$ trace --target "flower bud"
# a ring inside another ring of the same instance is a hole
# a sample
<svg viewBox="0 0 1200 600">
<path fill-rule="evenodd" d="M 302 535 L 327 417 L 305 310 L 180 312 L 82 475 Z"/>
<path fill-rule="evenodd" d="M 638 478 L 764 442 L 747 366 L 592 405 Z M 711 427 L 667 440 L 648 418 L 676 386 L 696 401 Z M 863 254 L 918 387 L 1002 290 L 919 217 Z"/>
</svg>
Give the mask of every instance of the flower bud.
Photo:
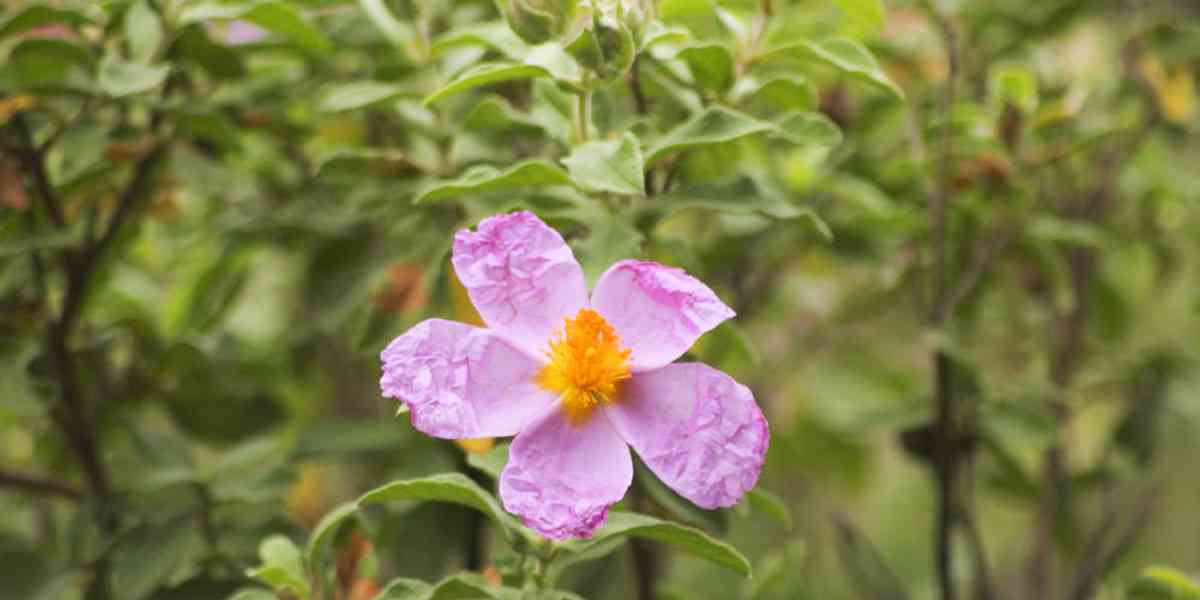
<svg viewBox="0 0 1200 600">
<path fill-rule="evenodd" d="M 629 27 L 619 19 L 622 4 L 609 0 L 585 4 L 582 8 L 580 17 L 567 37 L 565 49 L 580 65 L 592 72 L 602 81 L 609 81 L 625 73 L 631 66 L 636 54 L 636 43 Z"/>
<path fill-rule="evenodd" d="M 496 0 L 499 9 L 514 32 L 527 43 L 540 44 L 560 35 L 575 18 L 578 0 Z"/>
</svg>

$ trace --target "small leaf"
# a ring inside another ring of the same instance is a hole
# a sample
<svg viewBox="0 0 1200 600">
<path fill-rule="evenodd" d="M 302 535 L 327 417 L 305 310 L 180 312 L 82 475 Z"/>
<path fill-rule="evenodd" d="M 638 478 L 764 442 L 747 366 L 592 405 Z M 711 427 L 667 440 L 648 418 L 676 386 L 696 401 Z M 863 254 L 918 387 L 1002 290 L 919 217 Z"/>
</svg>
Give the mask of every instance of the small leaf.
<svg viewBox="0 0 1200 600">
<path fill-rule="evenodd" d="M 485 85 L 506 81 L 542 77 L 551 74 L 545 68 L 528 64 L 508 63 L 486 63 L 471 68 L 460 75 L 454 80 L 425 99 L 424 103 L 428 105 L 451 96 Z"/>
<path fill-rule="evenodd" d="M 436 475 L 424 478 L 398 481 L 387 484 L 368 492 L 358 499 L 359 506 L 392 501 L 437 501 L 461 505 L 478 510 L 509 531 L 515 531 L 519 527 L 514 518 L 505 513 L 496 499 L 472 480 L 461 474 L 452 473 Z"/>
<path fill-rule="evenodd" d="M 588 142 L 574 148 L 570 155 L 562 160 L 571 176 L 581 187 L 594 191 L 641 195 L 645 193 L 644 182 L 643 159 L 638 139 L 632 134 L 627 132 L 620 140 Z"/>
<path fill-rule="evenodd" d="M 881 0 L 833 0 L 836 5 L 845 13 L 850 21 L 859 26 L 859 30 L 865 33 L 873 33 L 879 31 L 884 24 L 885 16 L 885 11 Z"/>
<path fill-rule="evenodd" d="M 701 88 L 707 91 L 722 94 L 728 89 L 735 79 L 733 56 L 727 48 L 719 44 L 702 44 L 683 48 L 676 56 L 686 63 L 695 83 Z"/>
<path fill-rule="evenodd" d="M 569 175 L 561 169 L 545 161 L 533 159 L 520 162 L 503 171 L 490 165 L 481 165 L 470 168 L 457 179 L 439 182 L 419 194 L 414 202 L 419 204 L 433 202 L 465 194 L 537 186 L 567 185 L 571 183 Z"/>
<path fill-rule="evenodd" d="M 205 3 L 189 7 L 182 12 L 179 18 L 179 24 L 202 23 L 211 20 L 226 20 L 243 19 L 293 42 L 299 46 L 308 50 L 318 52 L 325 52 L 333 48 L 332 43 L 320 29 L 308 21 L 297 8 L 285 2 L 277 1 L 265 1 L 233 4 Z"/>
<path fill-rule="evenodd" d="M 271 585 L 274 589 L 289 592 L 304 597 L 310 595 L 310 584 L 305 572 L 301 552 L 290 539 L 280 535 L 273 535 L 264 540 L 259 547 L 259 555 L 262 563 L 259 567 L 248 570 L 247 575 Z"/>
<path fill-rule="evenodd" d="M 820 41 L 805 41 L 789 44 L 766 52 L 760 59 L 764 62 L 790 56 L 794 56 L 817 60 L 846 74 L 871 84 L 891 94 L 898 99 L 904 99 L 904 93 L 883 71 L 874 57 L 860 42 L 845 37 L 835 37 Z"/>
<path fill-rule="evenodd" d="M 406 49 L 408 42 L 414 36 L 410 27 L 396 18 L 388 8 L 384 0 L 359 0 L 359 4 L 369 19 L 385 39 L 395 47 L 402 50 Z"/>
<path fill-rule="evenodd" d="M 376 596 L 374 600 L 427 600 L 432 592 L 433 585 L 420 580 L 407 578 L 398 578 L 389 582 L 383 590 Z"/>
<path fill-rule="evenodd" d="M 125 17 L 125 35 L 130 51 L 131 58 L 136 62 L 146 64 L 151 62 L 161 43 L 163 36 L 162 24 L 159 17 L 145 0 L 141 0 L 132 4 L 127 11 Z"/>
<path fill-rule="evenodd" d="M 751 565 L 743 555 L 731 546 L 715 539 L 697 529 L 643 515 L 623 512 L 615 512 L 610 514 L 608 522 L 598 530 L 592 539 L 585 542 L 569 542 L 564 545 L 576 551 L 584 551 L 592 546 L 617 536 L 629 536 L 654 540 L 663 542 L 716 564 L 747 576 L 751 575 Z"/>
<path fill-rule="evenodd" d="M 732 90 L 733 99 L 740 104 L 763 105 L 766 109 L 777 112 L 783 112 L 793 110 L 812 110 L 816 108 L 816 94 L 811 83 L 803 77 L 794 75 L 781 75 L 762 80 L 752 76 L 741 77 Z"/>
<path fill-rule="evenodd" d="M 462 47 L 476 46 L 499 52 L 512 61 L 520 61 L 529 53 L 530 49 L 521 39 L 517 37 L 507 25 L 502 22 L 492 22 L 453 30 L 439 37 L 432 46 L 433 52 L 437 55 L 442 55 L 451 50 Z"/>
<path fill-rule="evenodd" d="M 257 589 L 243 589 L 237 591 L 226 600 L 278 600 L 276 595 L 273 593 L 265 590 Z"/>
<path fill-rule="evenodd" d="M 170 70 L 170 66 L 165 64 L 156 66 L 127 62 L 113 55 L 109 54 L 103 58 L 99 66 L 98 83 L 101 89 L 110 96 L 115 98 L 148 91 L 156 88 L 166 80 Z"/>
<path fill-rule="evenodd" d="M 504 467 L 507 463 L 508 459 L 509 446 L 506 444 L 499 444 L 484 453 L 468 453 L 466 457 L 468 465 L 488 475 L 494 480 L 498 480 Z"/>
<path fill-rule="evenodd" d="M 779 137 L 800 145 L 833 146 L 839 145 L 842 141 L 842 132 L 831 120 L 821 113 L 816 112 L 794 111 L 786 114 L 777 121 Z"/>
<path fill-rule="evenodd" d="M 196 530 L 187 523 L 176 522 L 163 526 L 141 525 L 123 536 L 118 542 L 114 552 L 112 578 L 113 589 L 118 600 L 132 600 L 144 598 L 164 584 L 199 546 L 200 540 Z"/>
<path fill-rule="evenodd" d="M 746 496 L 752 508 L 765 514 L 774 520 L 786 530 L 791 530 L 793 526 L 793 519 L 790 511 L 785 501 L 777 495 L 760 488 L 749 490 Z"/>
<path fill-rule="evenodd" d="M 74 10 L 58 8 L 41 4 L 32 4 L 14 13 L 0 25 L 0 40 L 18 34 L 47 25 L 56 24 L 65 24 L 75 27 L 90 22 L 85 15 Z"/>
<path fill-rule="evenodd" d="M 516 110 L 505 100 L 499 97 L 489 97 L 481 101 L 465 118 L 463 122 L 463 128 L 468 131 L 491 132 L 501 132 L 512 131 L 524 133 L 536 133 L 542 131 L 543 127 L 527 115 Z"/>
<path fill-rule="evenodd" d="M 1130 586 L 1128 590 L 1129 600 L 1200 600 L 1200 584 L 1183 573 L 1171 568 L 1156 566 L 1152 566 L 1144 569 Z"/>
<path fill-rule="evenodd" d="M 710 107 L 664 135 L 647 153 L 646 162 L 652 163 L 671 153 L 698 146 L 723 143 L 753 134 L 776 130 L 775 126 L 739 112 L 721 107 Z"/>
<path fill-rule="evenodd" d="M 321 558 L 326 548 L 344 524 L 357 514 L 358 506 L 356 502 L 346 502 L 335 508 L 324 516 L 314 529 L 309 540 L 306 552 L 307 563 L 310 572 L 317 572 L 320 567 Z"/>
<path fill-rule="evenodd" d="M 320 94 L 317 104 L 319 110 L 329 112 L 337 112 L 364 108 L 373 105 L 404 95 L 417 95 L 410 87 L 397 84 L 367 80 L 333 85 L 325 87 Z"/>
</svg>

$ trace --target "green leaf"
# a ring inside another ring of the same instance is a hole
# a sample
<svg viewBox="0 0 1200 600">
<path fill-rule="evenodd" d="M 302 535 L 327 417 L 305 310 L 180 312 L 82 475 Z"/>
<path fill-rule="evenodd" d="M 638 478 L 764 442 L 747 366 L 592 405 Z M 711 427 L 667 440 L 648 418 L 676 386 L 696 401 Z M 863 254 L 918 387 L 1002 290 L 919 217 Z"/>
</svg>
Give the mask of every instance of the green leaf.
<svg viewBox="0 0 1200 600">
<path fill-rule="evenodd" d="M 411 87 L 403 85 L 369 80 L 335 84 L 325 87 L 320 93 L 317 105 L 319 110 L 329 112 L 336 112 L 360 109 L 386 101 L 402 95 L 418 95 Z"/>
<path fill-rule="evenodd" d="M 0 258 L 5 258 L 22 255 L 37 250 L 55 250 L 73 246 L 76 242 L 76 235 L 71 232 L 64 231 L 18 236 L 10 236 L 0 242 Z"/>
<path fill-rule="evenodd" d="M 1130 586 L 1128 590 L 1129 600 L 1200 600 L 1200 583 L 1185 574 L 1174 569 L 1158 566 L 1152 566 L 1144 569 Z"/>
<path fill-rule="evenodd" d="M 493 22 L 453 30 L 439 37 L 432 46 L 433 52 L 437 55 L 444 55 L 449 51 L 457 48 L 475 46 L 498 52 L 511 60 L 520 61 L 530 52 L 530 48 L 503 22 Z"/>
<path fill-rule="evenodd" d="M 743 555 L 731 546 L 715 539 L 697 529 L 643 515 L 623 512 L 615 512 L 610 514 L 608 522 L 603 525 L 589 541 L 569 542 L 563 545 L 576 551 L 583 551 L 594 545 L 617 536 L 629 536 L 659 541 L 746 576 L 751 575 L 751 565 Z"/>
<path fill-rule="evenodd" d="M 520 162 L 503 171 L 490 165 L 481 165 L 470 168 L 457 179 L 439 182 L 419 194 L 414 202 L 419 204 L 438 201 L 465 194 L 537 186 L 565 185 L 572 183 L 569 175 L 561 169 L 545 161 L 534 159 Z"/>
<path fill-rule="evenodd" d="M 45 84 L 69 81 L 68 76 L 80 69 L 90 73 L 93 68 L 93 60 L 87 49 L 74 43 L 59 39 L 26 38 L 20 41 L 12 49 L 5 67 L 11 67 L 17 76 L 16 85 L 34 87 Z"/>
<path fill-rule="evenodd" d="M 357 514 L 358 506 L 357 502 L 346 502 L 336 507 L 324 516 L 314 529 L 308 543 L 306 553 L 308 568 L 310 572 L 317 572 L 320 568 L 320 562 L 323 554 L 338 532 L 346 522 Z"/>
<path fill-rule="evenodd" d="M 858 26 L 859 30 L 864 33 L 875 33 L 883 27 L 885 18 L 885 10 L 881 0 L 834 0 L 835 4 L 843 11 L 851 22 Z"/>
<path fill-rule="evenodd" d="M 735 76 L 733 55 L 725 46 L 718 44 L 699 44 L 683 48 L 676 56 L 686 63 L 694 81 L 701 89 L 718 94 L 723 94 L 733 83 Z"/>
<path fill-rule="evenodd" d="M 471 453 L 467 454 L 466 458 L 468 465 L 488 475 L 494 480 L 498 481 L 502 471 L 508 460 L 509 444 L 498 444 L 484 453 Z"/>
<path fill-rule="evenodd" d="M 233 4 L 205 3 L 189 7 L 182 12 L 179 18 L 179 24 L 201 23 L 211 20 L 225 20 L 244 19 L 266 30 L 279 35 L 308 50 L 318 52 L 326 52 L 332 49 L 332 43 L 320 29 L 308 21 L 297 8 L 288 3 L 279 1 L 265 1 Z"/>
<path fill-rule="evenodd" d="M 407 578 L 398 578 L 389 582 L 374 600 L 427 600 L 432 592 L 433 586 L 426 582 L 420 580 Z"/>
<path fill-rule="evenodd" d="M 227 600 L 278 600 L 277 596 L 273 593 L 265 590 L 257 589 L 241 589 L 230 596 Z"/>
<path fill-rule="evenodd" d="M 690 119 L 664 135 L 647 153 L 646 163 L 653 163 L 671 153 L 694 147 L 728 142 L 745 136 L 777 129 L 774 125 L 756 119 L 748 115 L 721 107 L 710 107 Z"/>
<path fill-rule="evenodd" d="M 495 498 L 466 476 L 456 473 L 436 475 L 424 478 L 398 481 L 390 483 L 370 491 L 358 498 L 359 506 L 394 501 L 435 501 L 456 504 L 479 510 L 509 532 L 518 530 L 520 526 L 513 517 L 505 513 Z"/>
<path fill-rule="evenodd" d="M 799 145 L 834 146 L 839 145 L 842 141 L 842 132 L 831 120 L 819 112 L 795 111 L 786 114 L 777 121 L 778 129 L 778 137 Z"/>
<path fill-rule="evenodd" d="M 752 508 L 765 514 L 774 520 L 786 530 L 791 530 L 793 526 L 793 519 L 790 511 L 785 501 L 776 495 L 760 488 L 749 490 L 746 497 Z"/>
<path fill-rule="evenodd" d="M 761 61 L 766 62 L 787 57 L 797 57 L 816 60 L 850 76 L 870 84 L 889 93 L 898 99 L 904 99 L 904 93 L 883 71 L 874 57 L 860 42 L 845 37 L 835 37 L 820 41 L 804 41 L 790 44 L 770 50 L 761 57 Z"/>
<path fill-rule="evenodd" d="M 162 24 L 158 15 L 149 5 L 146 0 L 139 0 L 130 6 L 125 15 L 125 38 L 129 46 L 131 58 L 136 62 L 144 64 L 150 63 L 158 50 L 163 38 Z"/>
<path fill-rule="evenodd" d="M 112 587 L 118 600 L 135 600 L 144 598 L 167 581 L 200 546 L 201 541 L 195 528 L 184 522 L 177 522 L 161 526 L 143 524 L 123 536 L 118 542 L 113 556 Z"/>
<path fill-rule="evenodd" d="M 1107 236 L 1102 229 L 1092 224 L 1064 219 L 1050 215 L 1040 215 L 1035 217 L 1026 229 L 1027 235 L 1032 239 L 1065 244 L 1090 247 L 1100 247 L 1104 245 Z"/>
<path fill-rule="evenodd" d="M 516 110 L 505 99 L 498 97 L 489 97 L 479 102 L 465 118 L 463 122 L 463 128 L 468 131 L 493 132 L 513 131 L 532 134 L 542 131 L 543 127 L 529 116 Z"/>
<path fill-rule="evenodd" d="M 0 40 L 21 33 L 44 26 L 61 23 L 75 27 L 88 23 L 89 19 L 83 14 L 74 10 L 59 8 L 42 4 L 31 4 L 14 13 L 0 24 Z"/>
<path fill-rule="evenodd" d="M 988 87 L 989 95 L 995 104 L 1000 106 L 1011 104 L 1026 114 L 1031 114 L 1036 110 L 1039 99 L 1038 86 L 1036 76 L 1031 69 L 1024 65 L 1008 63 L 999 63 L 989 68 L 988 79 Z"/>
<path fill-rule="evenodd" d="M 783 75 L 761 80 L 753 76 L 746 76 L 739 79 L 732 90 L 732 96 L 737 103 L 744 105 L 763 105 L 765 109 L 775 112 L 782 112 L 794 110 L 814 110 L 817 104 L 816 94 L 811 83 L 803 77 L 794 75 Z"/>
<path fill-rule="evenodd" d="M 247 575 L 271 585 L 273 589 L 284 591 L 306 597 L 311 593 L 308 576 L 306 576 L 301 552 L 290 539 L 280 535 L 274 535 L 265 539 L 259 546 L 260 566 L 247 571 Z"/>
<path fill-rule="evenodd" d="M 110 54 L 104 57 L 100 63 L 97 81 L 101 90 L 108 95 L 115 98 L 150 91 L 161 85 L 166 79 L 170 71 L 170 65 L 146 65 L 124 61 L 114 55 Z"/>
<path fill-rule="evenodd" d="M 413 36 L 413 32 L 408 25 L 398 20 L 391 12 L 383 0 L 359 0 L 359 4 L 369 19 L 387 41 L 397 48 L 402 50 L 406 49 L 408 42 Z"/>
<path fill-rule="evenodd" d="M 527 64 L 509 63 L 486 63 L 471 68 L 459 75 L 456 79 L 426 98 L 423 102 L 427 105 L 460 93 L 482 86 L 500 82 L 521 79 L 526 79 L 549 76 L 550 72 L 541 67 Z"/>
<path fill-rule="evenodd" d="M 562 160 L 572 178 L 583 188 L 594 191 L 622 194 L 645 195 L 643 159 L 638 139 L 632 134 L 627 132 L 620 140 L 588 142 L 574 148 L 569 156 Z"/>
<path fill-rule="evenodd" d="M 492 585 L 480 575 L 465 573 L 447 577 L 434 585 L 415 579 L 399 578 L 391 581 L 374 600 L 479 600 L 483 599 L 504 600 L 523 600 L 527 598 L 539 598 L 543 596 L 525 596 L 518 590 Z"/>
</svg>

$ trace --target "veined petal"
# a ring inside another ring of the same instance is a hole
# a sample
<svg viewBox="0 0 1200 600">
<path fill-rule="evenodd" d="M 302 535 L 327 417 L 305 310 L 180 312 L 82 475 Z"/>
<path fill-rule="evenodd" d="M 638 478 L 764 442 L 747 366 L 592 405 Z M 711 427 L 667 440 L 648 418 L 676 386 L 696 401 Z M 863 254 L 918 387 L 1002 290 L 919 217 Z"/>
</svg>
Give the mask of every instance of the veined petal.
<svg viewBox="0 0 1200 600">
<path fill-rule="evenodd" d="M 398 399 L 409 407 L 413 426 L 430 436 L 454 439 L 505 436 L 514 435 L 526 421 L 555 401 L 554 396 L 534 384 L 534 377 L 542 366 L 541 362 L 500 335 L 484 329 L 452 321 L 430 319 L 421 322 L 391 342 L 381 354 L 383 369 L 380 385 L 384 396 Z"/>
<path fill-rule="evenodd" d="M 536 418 L 519 433 L 510 448 L 509 459 L 500 478 L 500 495 L 506 510 L 520 517 L 525 525 L 552 539 L 560 540 L 573 537 L 589 538 L 606 519 L 609 507 L 621 499 L 632 481 L 632 460 L 627 446 L 601 412 L 596 411 L 585 423 L 572 424 L 560 407 L 555 406 Z"/>
<path fill-rule="evenodd" d="M 636 373 L 623 389 L 620 400 L 603 408 L 615 429 L 638 453 L 650 469 L 665 483 L 685 498 L 706 509 L 732 506 L 755 485 L 763 464 L 769 439 L 767 423 L 750 390 L 722 372 L 700 363 L 678 363 L 651 371 Z"/>
<path fill-rule="evenodd" d="M 566 318 L 574 315 L 588 303 L 586 282 L 581 268 L 560 234 L 529 212 L 518 212 L 490 217 L 480 222 L 475 231 L 461 230 L 455 236 L 452 260 L 457 276 L 466 288 L 473 304 L 487 325 L 528 349 L 537 352 L 545 350 L 553 332 L 561 328 Z"/>
<path fill-rule="evenodd" d="M 635 371 L 652 369 L 668 364 L 686 352 L 700 336 L 735 314 L 710 288 L 681 269 L 669 267 L 649 261 L 627 260 L 615 263 L 597 281 L 592 297 L 592 307 L 614 327 L 624 347 L 631 349 L 631 363 Z"/>
</svg>

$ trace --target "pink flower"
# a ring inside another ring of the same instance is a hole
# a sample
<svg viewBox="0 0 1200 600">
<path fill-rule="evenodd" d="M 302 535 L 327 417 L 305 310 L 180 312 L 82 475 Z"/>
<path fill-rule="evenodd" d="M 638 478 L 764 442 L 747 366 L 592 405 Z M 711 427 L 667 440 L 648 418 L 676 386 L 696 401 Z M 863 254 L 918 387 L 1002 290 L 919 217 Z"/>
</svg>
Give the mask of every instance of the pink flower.
<svg viewBox="0 0 1200 600">
<path fill-rule="evenodd" d="M 706 509 L 732 506 L 757 483 L 769 437 L 767 424 L 750 390 L 720 371 L 700 363 L 674 363 L 700 336 L 735 314 L 707 286 L 681 270 L 646 261 L 622 260 L 603 273 L 589 298 L 583 272 L 561 236 L 531 213 L 521 212 L 485 218 L 474 231 L 460 230 L 454 240 L 452 264 L 488 328 L 437 319 L 423 321 L 389 344 L 383 353 L 382 393 L 407 404 L 414 427 L 431 436 L 451 439 L 516 436 L 499 485 L 503 507 L 549 538 L 590 537 L 605 520 L 610 506 L 620 500 L 632 481 L 631 445 L 664 484 Z"/>
</svg>

